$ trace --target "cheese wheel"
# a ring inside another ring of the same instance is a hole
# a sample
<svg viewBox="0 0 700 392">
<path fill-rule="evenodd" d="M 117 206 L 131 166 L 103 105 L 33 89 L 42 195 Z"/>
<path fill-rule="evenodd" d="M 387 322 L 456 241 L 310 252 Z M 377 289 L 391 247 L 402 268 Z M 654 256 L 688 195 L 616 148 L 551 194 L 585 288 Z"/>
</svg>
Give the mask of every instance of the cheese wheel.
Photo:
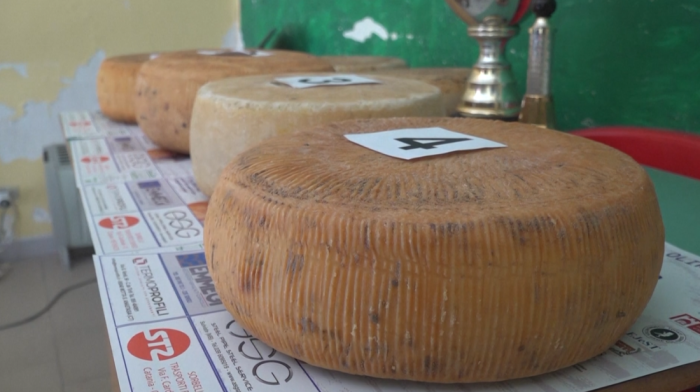
<svg viewBox="0 0 700 392">
<path fill-rule="evenodd" d="M 403 69 L 397 69 L 381 70 L 373 72 L 379 74 L 417 80 L 431 84 L 439 88 L 442 92 L 443 101 L 446 113 L 452 115 L 457 113 L 457 107 L 462 103 L 462 99 L 466 88 L 467 79 L 471 70 L 468 68 L 407 68 Z"/>
<path fill-rule="evenodd" d="M 632 324 L 641 313 L 655 288 L 663 257 L 664 231 L 654 187 L 645 171 L 628 156 L 609 147 L 582 138 L 529 125 L 482 120 L 441 118 L 354 120 L 273 138 L 239 155 L 225 170 L 211 198 L 205 224 L 205 250 L 210 271 L 223 303 L 242 327 L 271 347 L 316 366 L 367 376 L 435 382 L 480 382 L 529 377 L 573 365 L 606 351 Z M 507 144 L 506 148 L 454 153 L 409 161 L 392 158 L 347 141 L 342 135 L 410 128 L 438 127 Z"/>
<path fill-rule="evenodd" d="M 326 62 L 316 57 L 304 53 L 273 50 L 263 52 L 258 55 L 247 55 L 236 52 L 222 50 L 164 54 L 142 66 L 137 79 L 135 103 L 138 124 L 149 138 L 161 147 L 182 153 L 189 153 L 189 128 L 192 109 L 197 91 L 203 85 L 209 82 L 231 77 L 286 72 L 297 72 L 332 71 L 332 67 Z"/>
<path fill-rule="evenodd" d="M 333 67 L 336 72 L 366 72 L 384 69 L 406 68 L 407 64 L 403 59 L 394 57 L 368 56 L 324 56 L 321 58 L 332 64 Z"/>
<path fill-rule="evenodd" d="M 436 87 L 420 82 L 377 75 L 366 76 L 382 83 L 341 86 L 329 86 L 299 89 L 275 82 L 276 78 L 295 76 L 332 76 L 336 74 L 318 73 L 314 74 L 271 75 L 233 78 L 210 83 L 201 88 L 195 101 L 190 130 L 190 151 L 195 178 L 200 189 L 207 195 L 211 195 L 221 172 L 233 157 L 253 145 L 270 137 L 335 121 L 356 118 L 444 116 L 440 93 Z"/>
<path fill-rule="evenodd" d="M 99 68 L 97 80 L 97 96 L 101 111 L 106 116 L 112 120 L 129 123 L 136 123 L 136 117 L 133 103 L 134 99 L 136 79 L 139 70 L 142 65 L 151 58 L 155 54 L 135 54 L 130 55 L 111 57 L 104 60 Z"/>
</svg>

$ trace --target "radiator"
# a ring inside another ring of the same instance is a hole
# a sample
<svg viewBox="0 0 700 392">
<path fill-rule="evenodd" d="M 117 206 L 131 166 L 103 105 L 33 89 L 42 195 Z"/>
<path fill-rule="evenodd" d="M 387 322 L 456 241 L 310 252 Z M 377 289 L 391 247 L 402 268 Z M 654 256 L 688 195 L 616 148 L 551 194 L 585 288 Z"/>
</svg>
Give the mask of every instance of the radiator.
<svg viewBox="0 0 700 392">
<path fill-rule="evenodd" d="M 55 144 L 44 147 L 43 156 L 50 213 L 52 217 L 53 232 L 61 263 L 65 268 L 70 268 L 71 264 L 70 255 L 73 250 L 84 249 L 92 247 L 92 243 L 89 230 L 84 212 L 67 148 L 64 144 Z"/>
</svg>

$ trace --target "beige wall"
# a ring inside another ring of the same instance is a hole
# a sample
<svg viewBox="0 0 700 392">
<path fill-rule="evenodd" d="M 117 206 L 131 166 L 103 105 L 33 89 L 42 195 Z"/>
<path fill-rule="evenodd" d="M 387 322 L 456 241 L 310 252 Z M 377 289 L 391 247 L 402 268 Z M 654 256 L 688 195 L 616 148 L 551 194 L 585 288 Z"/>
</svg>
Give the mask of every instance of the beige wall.
<svg viewBox="0 0 700 392">
<path fill-rule="evenodd" d="M 20 186 L 20 217 L 15 227 L 17 236 L 24 237 L 48 234 L 52 229 L 46 218 L 47 202 L 41 156 L 42 146 L 63 141 L 56 115 L 63 110 L 96 110 L 95 79 L 100 62 L 107 56 L 152 51 L 162 51 L 201 47 L 233 46 L 239 38 L 238 30 L 239 8 L 238 0 L 211 0 L 203 1 L 181 0 L 3 0 L 0 15 L 0 186 Z"/>
</svg>

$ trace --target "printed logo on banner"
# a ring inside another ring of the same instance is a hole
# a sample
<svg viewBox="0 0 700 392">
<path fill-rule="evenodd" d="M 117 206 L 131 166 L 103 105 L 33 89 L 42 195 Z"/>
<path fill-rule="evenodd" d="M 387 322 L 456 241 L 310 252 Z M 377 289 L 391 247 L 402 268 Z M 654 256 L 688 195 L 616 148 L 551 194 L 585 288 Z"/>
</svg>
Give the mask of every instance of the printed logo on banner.
<svg viewBox="0 0 700 392">
<path fill-rule="evenodd" d="M 238 352 L 246 358 L 256 362 L 252 369 L 253 376 L 259 381 L 268 385 L 281 385 L 281 381 L 288 383 L 293 377 L 294 373 L 290 365 L 281 360 L 273 359 L 278 352 L 252 336 L 246 330 L 242 328 L 233 319 L 225 326 L 229 334 L 239 339 L 244 339 L 238 346 Z"/>
<path fill-rule="evenodd" d="M 84 156 L 80 161 L 86 164 L 96 164 L 103 163 L 109 161 L 110 157 L 103 155 L 98 156 L 94 155 L 90 155 L 88 156 Z"/>
<path fill-rule="evenodd" d="M 651 351 L 657 351 L 661 350 L 661 347 L 660 347 L 656 344 L 648 340 L 634 332 L 628 332 L 625 336 L 630 338 L 641 346 L 642 348 L 647 349 Z"/>
<path fill-rule="evenodd" d="M 700 334 L 700 319 L 699 319 L 688 314 L 684 314 L 676 316 L 669 318 L 678 324 L 683 326 L 691 330 L 696 333 Z"/>
<path fill-rule="evenodd" d="M 148 361 L 160 361 L 172 359 L 184 353 L 190 347 L 190 338 L 184 333 L 178 330 L 166 328 L 158 328 L 144 331 L 136 334 L 129 341 L 127 345 L 127 349 L 131 355 L 137 358 Z"/>
<path fill-rule="evenodd" d="M 108 229 L 126 229 L 137 225 L 140 221 L 137 217 L 126 215 L 122 216 L 116 216 L 104 218 L 100 220 L 98 224 L 102 227 Z"/>
<path fill-rule="evenodd" d="M 133 259 L 133 263 L 137 265 L 144 265 L 148 262 L 146 258 L 140 257 L 138 257 Z"/>
<path fill-rule="evenodd" d="M 642 351 L 640 348 L 632 346 L 632 345 L 625 342 L 619 339 L 610 349 L 613 353 L 621 357 L 638 353 Z"/>
<path fill-rule="evenodd" d="M 200 230 L 193 220 L 192 220 L 185 211 L 173 210 L 163 214 L 163 217 L 168 221 L 168 225 L 175 230 L 175 235 L 181 238 L 188 239 L 194 238 L 200 235 Z"/>
<path fill-rule="evenodd" d="M 205 300 L 208 306 L 217 306 L 223 304 L 216 290 L 207 266 L 204 253 L 194 253 L 196 254 L 181 255 L 177 255 L 176 258 L 183 270 L 188 272 L 193 282 L 196 284 L 197 288 Z"/>
<path fill-rule="evenodd" d="M 651 326 L 643 329 L 644 335 L 650 338 L 660 342 L 667 343 L 679 343 L 685 341 L 685 335 L 679 331 L 669 327 L 663 326 Z"/>
</svg>

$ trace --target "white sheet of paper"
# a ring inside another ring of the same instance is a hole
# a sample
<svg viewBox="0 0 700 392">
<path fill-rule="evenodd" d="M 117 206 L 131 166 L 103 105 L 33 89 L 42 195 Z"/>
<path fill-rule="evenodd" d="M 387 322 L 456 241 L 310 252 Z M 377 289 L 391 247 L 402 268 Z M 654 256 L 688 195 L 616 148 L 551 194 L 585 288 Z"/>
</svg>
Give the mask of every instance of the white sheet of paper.
<svg viewBox="0 0 700 392">
<path fill-rule="evenodd" d="M 265 57 L 273 55 L 269 52 L 258 50 L 234 50 L 222 49 L 220 50 L 200 50 L 196 52 L 201 55 L 212 56 L 227 56 L 225 55 L 233 56 L 237 55 L 255 57 Z"/>
<path fill-rule="evenodd" d="M 341 74 L 337 75 L 333 75 L 303 76 L 279 78 L 275 79 L 275 81 L 285 84 L 291 87 L 299 89 L 329 86 L 342 86 L 368 84 L 380 84 L 380 82 L 376 80 L 349 74 Z"/>
<path fill-rule="evenodd" d="M 437 127 L 427 128 L 402 129 L 372 133 L 360 134 L 348 134 L 344 136 L 349 140 L 364 147 L 392 157 L 408 160 L 444 154 L 459 151 L 465 151 L 492 148 L 502 148 L 507 146 L 497 142 Z"/>
</svg>

